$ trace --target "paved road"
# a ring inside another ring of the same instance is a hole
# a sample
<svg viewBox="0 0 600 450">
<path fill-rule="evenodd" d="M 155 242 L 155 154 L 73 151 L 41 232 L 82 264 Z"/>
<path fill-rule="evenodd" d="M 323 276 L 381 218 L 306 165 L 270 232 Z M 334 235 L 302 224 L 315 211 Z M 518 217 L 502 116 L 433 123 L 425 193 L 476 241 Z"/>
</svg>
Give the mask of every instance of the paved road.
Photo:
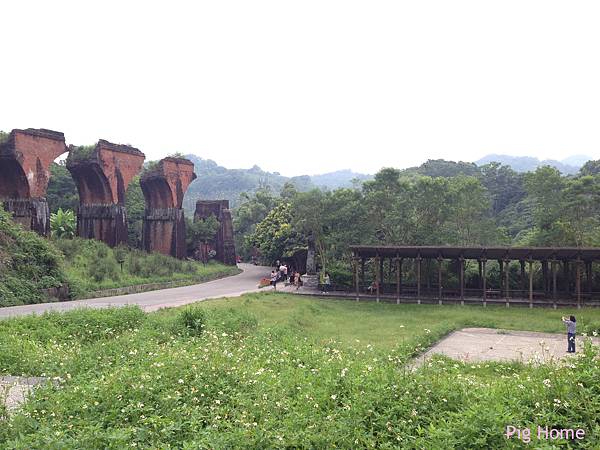
<svg viewBox="0 0 600 450">
<path fill-rule="evenodd" d="M 261 278 L 270 275 L 270 268 L 246 264 L 238 264 L 243 272 L 237 275 L 195 285 L 159 290 L 135 294 L 53 303 L 47 303 L 0 308 L 0 318 L 32 314 L 40 314 L 46 311 L 64 311 L 82 307 L 101 308 L 130 305 L 139 305 L 145 312 L 154 311 L 162 308 L 180 306 L 191 303 L 212 298 L 237 296 L 258 290 L 257 286 Z"/>
</svg>

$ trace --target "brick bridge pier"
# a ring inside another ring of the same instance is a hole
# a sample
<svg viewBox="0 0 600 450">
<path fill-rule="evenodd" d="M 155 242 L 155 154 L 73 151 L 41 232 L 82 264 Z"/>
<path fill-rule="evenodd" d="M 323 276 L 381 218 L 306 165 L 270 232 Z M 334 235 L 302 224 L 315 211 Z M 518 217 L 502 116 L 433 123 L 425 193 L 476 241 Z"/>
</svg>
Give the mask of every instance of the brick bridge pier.
<svg viewBox="0 0 600 450">
<path fill-rule="evenodd" d="M 126 242 L 128 238 L 125 203 L 125 194 L 127 187 L 131 181 L 141 170 L 145 157 L 143 153 L 137 149 L 127 145 L 114 144 L 104 140 L 100 140 L 95 147 L 70 147 L 70 153 L 67 162 L 67 167 L 76 183 L 78 189 L 80 201 L 77 217 L 77 232 L 80 237 L 100 240 L 113 247 Z"/>
<path fill-rule="evenodd" d="M 232 219 L 228 200 L 198 200 L 196 204 L 196 208 L 194 216 L 194 220 L 206 219 L 212 215 L 219 221 L 219 227 L 215 239 L 215 243 L 216 259 L 227 265 L 236 265 L 236 255 Z"/>
<path fill-rule="evenodd" d="M 188 186 L 196 177 L 193 162 L 183 158 L 168 157 L 161 160 L 156 167 L 144 173 L 139 181 L 145 198 L 146 206 L 143 227 L 143 243 L 145 250 L 163 253 L 181 259 L 186 256 L 185 228 L 184 212 L 182 208 L 183 198 Z"/>
<path fill-rule="evenodd" d="M 26 228 L 43 235 L 49 235 L 49 208 L 45 197 L 50 176 L 49 168 L 52 162 L 59 156 L 67 151 L 64 134 L 44 129 L 14 129 L 9 135 L 7 140 L 0 144 L 0 202 L 7 211 L 11 212 L 15 220 Z"/>
</svg>

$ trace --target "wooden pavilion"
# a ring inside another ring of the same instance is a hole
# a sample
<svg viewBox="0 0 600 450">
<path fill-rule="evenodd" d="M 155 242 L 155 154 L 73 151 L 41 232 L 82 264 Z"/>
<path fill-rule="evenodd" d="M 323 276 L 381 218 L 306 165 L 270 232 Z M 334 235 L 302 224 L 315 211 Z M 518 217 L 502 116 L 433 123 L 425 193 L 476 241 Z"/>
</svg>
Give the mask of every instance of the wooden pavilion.
<svg viewBox="0 0 600 450">
<path fill-rule="evenodd" d="M 488 302 L 510 304 L 529 304 L 529 308 L 536 304 L 550 305 L 556 308 L 558 304 L 582 306 L 598 303 L 600 292 L 594 292 L 593 263 L 600 260 L 600 248 L 554 247 L 481 247 L 437 246 L 356 246 L 350 246 L 353 256 L 354 274 L 354 288 L 357 301 L 362 297 L 400 301 L 433 302 L 479 302 L 486 306 Z M 477 261 L 478 275 L 467 287 L 465 277 L 465 267 L 471 261 Z M 492 286 L 489 279 L 490 262 L 494 264 L 496 284 Z M 432 261 L 437 267 L 437 279 L 431 277 Z M 371 276 L 368 280 L 364 269 L 368 264 Z M 387 265 L 387 277 L 384 269 Z M 444 280 L 444 264 L 446 276 Z"/>
</svg>

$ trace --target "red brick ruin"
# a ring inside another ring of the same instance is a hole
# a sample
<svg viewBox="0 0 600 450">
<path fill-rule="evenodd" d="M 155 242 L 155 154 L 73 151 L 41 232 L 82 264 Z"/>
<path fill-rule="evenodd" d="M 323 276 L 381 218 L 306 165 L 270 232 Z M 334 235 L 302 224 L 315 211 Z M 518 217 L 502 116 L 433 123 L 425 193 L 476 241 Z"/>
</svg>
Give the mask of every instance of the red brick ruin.
<svg viewBox="0 0 600 450">
<path fill-rule="evenodd" d="M 155 168 L 147 171 L 141 176 L 140 183 L 145 199 L 146 207 L 143 225 L 143 243 L 145 250 L 158 252 L 181 259 L 186 256 L 185 227 L 184 212 L 182 208 L 183 198 L 188 186 L 196 177 L 194 170 L 194 164 L 190 161 L 183 158 L 168 157 L 161 160 Z"/>
<path fill-rule="evenodd" d="M 7 211 L 11 212 L 15 220 L 26 228 L 37 232 L 42 235 L 49 235 L 49 209 L 45 196 L 50 176 L 49 169 L 52 162 L 59 156 L 67 151 L 64 134 L 59 132 L 42 129 L 14 129 L 9 135 L 7 140 L 0 145 L 0 202 Z"/>
<path fill-rule="evenodd" d="M 67 168 L 73 176 L 79 192 L 80 204 L 77 216 L 77 232 L 80 237 L 100 240 L 113 247 L 126 242 L 128 237 L 125 204 L 125 195 L 128 184 L 141 170 L 145 157 L 143 153 L 137 149 L 127 145 L 114 144 L 100 139 L 95 148 L 87 150 L 83 147 L 76 147 L 70 146 L 70 154 L 67 160 Z"/>
<path fill-rule="evenodd" d="M 196 208 L 194 216 L 194 220 L 206 219 L 213 214 L 220 224 L 216 237 L 215 242 L 216 259 L 227 265 L 236 265 L 236 256 L 232 221 L 232 217 L 229 208 L 229 200 L 198 200 L 196 204 Z"/>
</svg>

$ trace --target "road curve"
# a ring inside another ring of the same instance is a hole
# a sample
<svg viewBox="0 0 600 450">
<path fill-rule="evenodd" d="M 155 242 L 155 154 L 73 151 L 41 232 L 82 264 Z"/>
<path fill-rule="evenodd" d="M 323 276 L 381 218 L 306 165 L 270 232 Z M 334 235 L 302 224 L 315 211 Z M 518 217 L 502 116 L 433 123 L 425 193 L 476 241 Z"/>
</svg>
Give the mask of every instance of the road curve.
<svg viewBox="0 0 600 450">
<path fill-rule="evenodd" d="M 244 271 L 240 274 L 200 284 L 125 295 L 61 302 L 25 305 L 0 308 L 0 319 L 31 314 L 41 314 L 47 311 L 65 311 L 77 308 L 87 307 L 94 308 L 102 308 L 132 305 L 137 305 L 147 312 L 154 311 L 161 308 L 174 307 L 213 298 L 238 296 L 248 292 L 258 291 L 257 287 L 261 278 L 269 276 L 270 271 L 269 267 L 256 266 L 248 264 L 237 265 Z"/>
</svg>

